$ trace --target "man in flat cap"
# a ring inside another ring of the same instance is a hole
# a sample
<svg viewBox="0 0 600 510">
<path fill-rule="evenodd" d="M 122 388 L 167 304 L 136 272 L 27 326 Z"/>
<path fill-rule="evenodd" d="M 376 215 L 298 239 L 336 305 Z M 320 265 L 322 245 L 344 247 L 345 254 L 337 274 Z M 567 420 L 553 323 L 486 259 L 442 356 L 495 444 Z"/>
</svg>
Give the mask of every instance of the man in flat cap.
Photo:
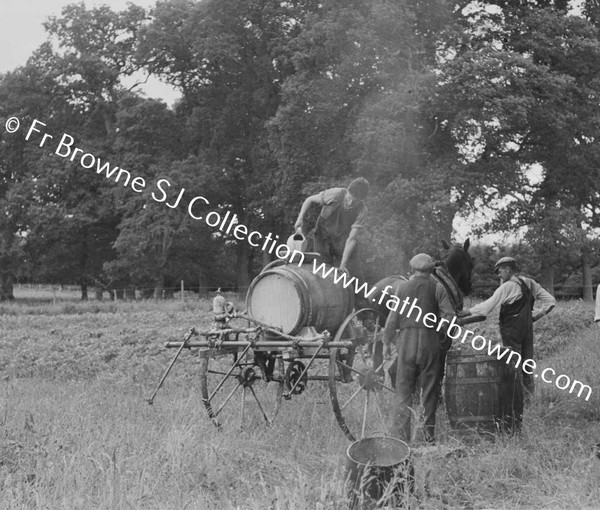
<svg viewBox="0 0 600 510">
<path fill-rule="evenodd" d="M 363 178 L 356 178 L 345 188 L 331 188 L 309 197 L 304 201 L 294 226 L 296 233 L 302 233 L 304 218 L 311 206 L 316 205 L 322 207 L 314 229 L 311 233 L 314 238 L 314 251 L 322 255 L 324 263 L 338 266 L 343 270 L 347 270 L 352 275 L 361 277 L 361 269 L 357 251 L 358 234 L 366 227 L 367 210 L 364 201 L 369 191 L 369 182 Z"/>
<path fill-rule="evenodd" d="M 441 349 L 439 319 L 446 319 L 446 325 L 454 315 L 453 309 L 446 290 L 431 274 L 434 268 L 434 261 L 428 254 L 420 253 L 411 259 L 410 264 L 413 274 L 408 281 L 401 282 L 397 289 L 396 295 L 403 305 L 400 310 L 390 313 L 386 322 L 383 339 L 386 353 L 389 353 L 390 344 L 395 340 L 398 354 L 393 416 L 393 421 L 390 434 L 406 442 L 411 441 L 411 424 L 413 395 L 418 387 L 422 392 L 421 398 L 425 416 L 425 442 L 434 443 L 435 422 L 439 393 L 438 377 Z"/>
<path fill-rule="evenodd" d="M 519 353 L 523 361 L 533 358 L 533 323 L 551 311 L 555 305 L 555 298 L 532 279 L 519 275 L 516 260 L 511 257 L 502 257 L 495 264 L 493 272 L 499 276 L 501 284 L 489 299 L 461 313 L 460 325 L 483 320 L 496 308 L 500 307 L 499 325 L 503 345 Z M 521 424 L 523 407 L 523 388 L 533 395 L 534 383 L 534 376 L 520 369 L 515 370 L 511 365 L 506 365 L 503 384 L 504 388 L 501 402 L 503 427 L 510 432 L 518 430 Z M 534 303 L 540 305 L 534 310 Z"/>
</svg>

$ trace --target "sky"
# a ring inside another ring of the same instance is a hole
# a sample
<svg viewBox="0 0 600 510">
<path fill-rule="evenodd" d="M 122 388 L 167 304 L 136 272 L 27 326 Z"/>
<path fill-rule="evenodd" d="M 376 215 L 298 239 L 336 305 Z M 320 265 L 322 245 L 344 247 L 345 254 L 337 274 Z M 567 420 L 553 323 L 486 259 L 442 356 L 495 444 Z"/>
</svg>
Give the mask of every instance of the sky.
<svg viewBox="0 0 600 510">
<path fill-rule="evenodd" d="M 28 58 L 47 38 L 42 24 L 48 17 L 53 15 L 60 16 L 62 8 L 69 4 L 83 2 L 87 8 L 95 7 L 104 4 L 116 11 L 124 10 L 130 2 L 145 8 L 152 8 L 157 0 L 0 0 L 0 51 L 0 73 L 13 70 L 17 67 L 25 64 Z M 150 80 L 143 90 L 148 96 L 162 99 L 170 105 L 179 95 L 175 90 L 157 80 Z"/>
</svg>

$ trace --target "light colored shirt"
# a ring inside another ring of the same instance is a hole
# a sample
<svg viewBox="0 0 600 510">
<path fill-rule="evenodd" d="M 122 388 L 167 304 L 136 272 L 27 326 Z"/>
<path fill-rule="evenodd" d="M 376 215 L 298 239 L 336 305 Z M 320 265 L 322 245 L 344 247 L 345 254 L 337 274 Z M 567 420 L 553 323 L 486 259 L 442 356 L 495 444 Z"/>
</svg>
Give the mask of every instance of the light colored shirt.
<svg viewBox="0 0 600 510">
<path fill-rule="evenodd" d="M 598 285 L 597 290 L 595 302 L 595 314 L 594 321 L 598 322 L 599 320 L 600 322 L 600 285 Z"/>
<path fill-rule="evenodd" d="M 509 304 L 514 302 L 522 297 L 522 292 L 517 276 L 512 276 L 510 280 L 501 284 L 496 290 L 490 298 L 472 307 L 470 311 L 473 316 L 483 316 L 487 317 L 493 310 L 504 304 Z M 530 290 L 535 300 L 535 305 L 542 315 L 546 314 L 556 303 L 555 298 L 540 285 L 532 279 L 523 276 L 519 276 Z"/>
<path fill-rule="evenodd" d="M 317 195 L 319 203 L 322 207 L 317 223 L 317 230 L 322 230 L 330 239 L 346 238 L 352 229 L 362 229 L 366 227 L 367 210 L 363 201 L 355 199 L 350 206 L 346 206 L 345 199 L 347 192 L 347 188 L 331 188 L 321 192 Z"/>
</svg>

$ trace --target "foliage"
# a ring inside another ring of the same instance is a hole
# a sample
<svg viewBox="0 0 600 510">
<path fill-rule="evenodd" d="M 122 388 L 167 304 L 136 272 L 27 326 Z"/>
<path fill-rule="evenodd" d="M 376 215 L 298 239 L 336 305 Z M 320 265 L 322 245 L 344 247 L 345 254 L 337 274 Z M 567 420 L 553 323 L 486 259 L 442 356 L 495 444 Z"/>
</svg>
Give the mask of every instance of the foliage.
<svg viewBox="0 0 600 510">
<path fill-rule="evenodd" d="M 392 2 L 388 0 L 203 1 L 158 2 L 150 12 L 133 5 L 122 11 L 72 4 L 44 24 L 49 37 L 24 66 L 0 78 L 0 120 L 17 115 L 24 126 L 36 118 L 45 122 L 48 133 L 73 133 L 76 146 L 146 179 L 147 189 L 137 194 L 91 172 L 76 171 L 73 162 L 52 155 L 17 133 L 0 140 L 0 205 L 5 213 L 0 223 L 0 300 L 11 296 L 10 286 L 17 276 L 47 281 L 77 280 L 84 298 L 89 284 L 155 286 L 157 293 L 175 279 L 191 274 L 203 285 L 226 280 L 244 288 L 270 256 L 244 241 L 218 234 L 181 213 L 194 196 L 205 195 L 214 211 L 234 213 L 247 228 L 288 238 L 303 197 L 331 186 L 343 186 L 359 174 L 370 179 L 369 224 L 360 242 L 369 266 L 369 280 L 406 269 L 410 256 L 419 250 L 437 254 L 440 239 L 451 240 L 455 215 L 476 212 L 482 205 L 495 204 L 496 217 L 485 229 L 526 233 L 525 242 L 533 247 L 534 271 L 551 288 L 581 264 L 588 299 L 597 245 L 600 152 L 597 141 L 600 49 L 595 3 L 585 1 L 581 16 L 570 13 L 564 1 L 492 1 L 464 3 L 441 0 Z M 172 109 L 125 87 L 122 80 L 141 74 L 156 76 L 181 90 L 182 100 Z M 157 179 L 169 177 L 175 189 L 187 189 L 176 212 L 151 198 Z"/>
<path fill-rule="evenodd" d="M 600 112 L 596 98 L 600 92 L 597 76 L 600 47 L 597 28 L 581 17 L 567 15 L 560 9 L 523 7 L 498 10 L 475 9 L 461 21 L 465 31 L 457 31 L 447 39 L 445 50 L 447 56 L 440 69 L 441 86 L 436 102 L 441 113 L 441 131 L 454 140 L 463 161 L 461 173 L 467 177 L 470 184 L 456 190 L 464 203 L 499 199 L 499 211 L 492 225 L 496 230 L 511 231 L 527 225 L 528 239 L 542 258 L 543 276 L 567 252 L 580 253 L 589 249 L 597 214 L 595 210 L 598 199 L 598 180 L 593 169 L 598 167 L 599 146 L 596 134 Z"/>
</svg>

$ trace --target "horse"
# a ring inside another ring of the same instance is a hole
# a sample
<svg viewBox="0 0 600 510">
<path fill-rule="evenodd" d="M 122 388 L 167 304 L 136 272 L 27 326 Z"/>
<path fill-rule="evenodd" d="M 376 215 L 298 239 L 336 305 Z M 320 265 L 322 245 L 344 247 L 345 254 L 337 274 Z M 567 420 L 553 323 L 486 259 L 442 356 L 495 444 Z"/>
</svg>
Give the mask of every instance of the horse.
<svg viewBox="0 0 600 510">
<path fill-rule="evenodd" d="M 468 296 L 472 290 L 472 282 L 471 282 L 473 266 L 473 261 L 468 252 L 471 240 L 467 239 L 462 246 L 458 245 L 451 247 L 442 239 L 442 245 L 447 252 L 442 261 L 451 276 L 464 296 Z"/>
<path fill-rule="evenodd" d="M 471 240 L 467 239 L 462 245 L 449 246 L 445 240 L 440 241 L 446 253 L 441 260 L 437 262 L 432 275 L 446 288 L 455 312 L 461 311 L 463 304 L 463 296 L 469 295 L 472 289 L 471 281 L 473 266 L 473 261 L 468 252 Z M 397 274 L 383 278 L 374 285 L 376 289 L 370 302 L 363 305 L 380 313 L 386 318 L 390 311 L 386 304 L 389 299 L 389 295 L 394 293 L 400 283 L 407 280 L 405 276 Z"/>
</svg>

